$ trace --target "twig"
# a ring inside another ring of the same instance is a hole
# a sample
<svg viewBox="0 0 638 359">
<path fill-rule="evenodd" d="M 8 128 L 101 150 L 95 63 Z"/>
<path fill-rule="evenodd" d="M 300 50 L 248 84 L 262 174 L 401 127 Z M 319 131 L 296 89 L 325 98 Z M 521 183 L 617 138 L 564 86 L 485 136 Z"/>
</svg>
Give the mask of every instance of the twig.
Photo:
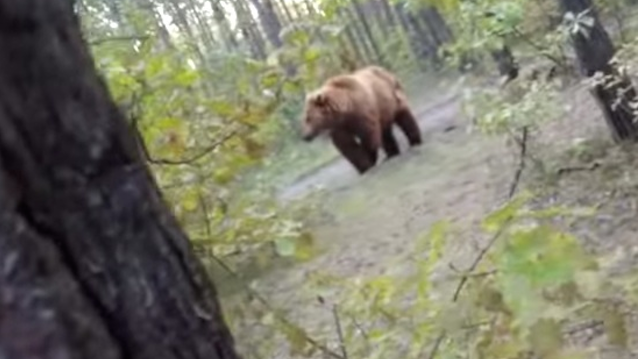
<svg viewBox="0 0 638 359">
<path fill-rule="evenodd" d="M 492 237 L 485 247 L 483 247 L 468 269 L 459 282 L 452 297 L 452 302 L 457 302 L 462 290 L 466 284 L 469 278 L 473 276 L 472 272 L 476 269 L 486 255 L 505 230 L 508 224 L 512 221 L 513 217 L 509 217 L 499 229 Z M 427 357 L 429 359 L 434 359 L 438 353 L 441 344 L 447 335 L 447 331 L 442 330 L 436 339 L 431 351 Z M 494 274 L 489 272 L 485 272 L 484 275 Z"/>
<path fill-rule="evenodd" d="M 447 334 L 445 330 L 443 330 L 439 335 L 436 340 L 431 351 L 430 352 L 428 356 L 428 359 L 434 359 L 437 354 L 441 344 L 445 338 Z"/>
<path fill-rule="evenodd" d="M 471 265 L 466 272 L 467 274 L 462 277 L 456 289 L 452 298 L 452 302 L 456 302 L 458 299 L 461 291 L 464 287 L 470 275 L 478 266 L 487 253 L 503 233 L 508 223 L 512 220 L 511 216 L 499 229 L 492 237 L 488 243 L 479 253 Z"/>
<path fill-rule="evenodd" d="M 529 45 L 535 50 L 539 52 L 540 54 L 556 64 L 558 66 L 563 67 L 565 62 L 551 55 L 544 50 L 546 50 L 543 46 L 536 43 L 527 35 L 522 32 L 517 28 L 513 27 L 512 29 L 515 35 L 517 36 Z"/>
<path fill-rule="evenodd" d="M 149 39 L 151 37 L 147 36 L 131 35 L 129 36 L 117 36 L 105 38 L 98 39 L 94 40 L 89 43 L 91 46 L 95 46 L 103 44 L 108 42 L 125 41 L 130 41 L 137 40 L 144 41 Z"/>
<path fill-rule="evenodd" d="M 528 127 L 524 126 L 522 129 L 522 132 L 520 140 L 514 137 L 520 148 L 519 160 L 519 164 L 509 190 L 508 198 L 512 198 L 517 190 L 523 172 L 525 168 L 526 163 L 527 151 Z"/>
<path fill-rule="evenodd" d="M 344 359 L 348 359 L 348 355 L 346 347 L 344 338 L 340 319 L 338 311 L 337 306 L 335 303 L 332 308 L 332 311 L 335 322 L 338 337 L 339 341 L 339 345 L 341 350 L 342 356 Z"/>
<path fill-rule="evenodd" d="M 574 172 L 585 171 L 593 171 L 599 168 L 602 165 L 598 162 L 595 162 L 587 166 L 581 166 L 563 167 L 558 169 L 556 173 L 556 174 L 560 176 L 561 175 Z"/>
<path fill-rule="evenodd" d="M 154 164 L 163 165 L 177 165 L 190 164 L 204 157 L 210 153 L 230 139 L 238 134 L 239 130 L 235 130 L 228 133 L 220 139 L 212 143 L 199 153 L 187 158 L 181 159 L 167 159 L 147 157 L 148 161 Z"/>
</svg>

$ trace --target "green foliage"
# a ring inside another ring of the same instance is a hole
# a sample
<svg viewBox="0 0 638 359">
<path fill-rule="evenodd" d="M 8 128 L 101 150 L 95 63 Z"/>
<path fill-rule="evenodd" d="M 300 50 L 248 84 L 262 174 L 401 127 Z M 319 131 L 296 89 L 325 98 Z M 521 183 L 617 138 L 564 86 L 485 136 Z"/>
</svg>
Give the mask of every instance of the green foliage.
<svg viewBox="0 0 638 359">
<path fill-rule="evenodd" d="M 198 56 L 184 48 L 175 48 L 164 51 L 158 50 L 157 42 L 147 39 L 130 42 L 117 41 L 101 43 L 92 48 L 115 98 L 131 118 L 132 123 L 139 131 L 158 182 L 177 216 L 198 248 L 202 246 L 211 248 L 216 255 L 239 251 L 244 252 L 271 242 L 283 256 L 308 257 L 311 239 L 300 222 L 285 214 L 280 207 L 266 196 L 256 197 L 242 194 L 243 190 L 238 181 L 246 170 L 262 161 L 270 145 L 278 136 L 281 121 L 275 121 L 276 110 L 279 105 L 284 76 L 279 67 L 235 57 L 223 57 L 210 61 L 216 68 L 204 73 L 194 59 Z M 215 79 L 215 88 L 210 87 L 212 75 Z"/>
<path fill-rule="evenodd" d="M 560 117 L 565 109 L 561 106 L 559 93 L 554 83 L 539 81 L 529 81 L 525 79 L 512 81 L 505 89 L 469 89 L 465 91 L 464 110 L 469 118 L 473 118 L 476 126 L 480 131 L 489 134 L 508 134 L 515 133 L 523 128 L 538 128 L 543 122 Z"/>
<path fill-rule="evenodd" d="M 313 291 L 333 293 L 331 299 L 338 307 L 344 334 L 343 343 L 352 358 L 384 358 L 389 356 L 407 358 L 440 357 L 519 358 L 525 355 L 546 358 L 561 358 L 584 357 L 585 351 L 566 348 L 565 330 L 580 320 L 604 320 L 608 340 L 619 345 L 627 344 L 625 323 L 618 311 L 617 302 L 609 299 L 610 290 L 620 293 L 631 286 L 618 280 L 613 284 L 606 281 L 595 259 L 584 251 L 578 240 L 555 224 L 557 219 L 590 216 L 593 211 L 555 207 L 532 209 L 528 203 L 530 195 L 523 195 L 487 216 L 482 224 L 485 241 L 477 253 L 463 253 L 475 258 L 469 268 L 456 271 L 450 282 L 433 279 L 436 272 L 442 270 L 440 262 L 446 258 L 444 248 L 454 240 L 450 225 L 445 222 L 434 223 L 429 234 L 416 241 L 413 270 L 407 275 L 384 275 L 351 281 L 317 273 L 312 276 Z"/>
</svg>

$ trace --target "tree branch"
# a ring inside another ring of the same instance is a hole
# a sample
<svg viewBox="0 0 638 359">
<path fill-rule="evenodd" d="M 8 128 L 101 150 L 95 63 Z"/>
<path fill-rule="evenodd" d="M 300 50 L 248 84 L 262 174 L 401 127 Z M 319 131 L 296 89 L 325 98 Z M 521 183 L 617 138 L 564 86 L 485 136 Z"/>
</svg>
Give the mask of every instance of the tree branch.
<svg viewBox="0 0 638 359">
<path fill-rule="evenodd" d="M 97 39 L 90 42 L 88 43 L 92 46 L 98 46 L 105 43 L 110 42 L 128 41 L 132 41 L 136 40 L 143 41 L 147 40 L 151 37 L 147 36 L 131 35 L 129 36 L 117 36 L 105 38 Z"/>
<path fill-rule="evenodd" d="M 520 182 L 521 177 L 526 165 L 527 149 L 527 145 L 528 135 L 529 131 L 527 126 L 524 126 L 521 131 L 522 131 L 521 137 L 520 139 L 513 135 L 513 137 L 520 149 L 519 159 L 519 163 L 509 190 L 508 198 L 512 198 L 516 191 Z"/>
<path fill-rule="evenodd" d="M 238 134 L 240 130 L 231 131 L 221 138 L 208 146 L 205 149 L 198 153 L 189 157 L 181 159 L 172 159 L 152 158 L 147 153 L 147 160 L 151 163 L 159 165 L 178 165 L 191 164 L 204 157 L 229 140 Z"/>
</svg>

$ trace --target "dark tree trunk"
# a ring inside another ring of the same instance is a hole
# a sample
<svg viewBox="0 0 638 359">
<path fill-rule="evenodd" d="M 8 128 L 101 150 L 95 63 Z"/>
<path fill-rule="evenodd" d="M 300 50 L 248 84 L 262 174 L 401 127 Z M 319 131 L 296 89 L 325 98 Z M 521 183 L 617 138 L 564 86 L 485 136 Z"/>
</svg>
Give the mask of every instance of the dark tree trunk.
<svg viewBox="0 0 638 359">
<path fill-rule="evenodd" d="M 437 42 L 432 35 L 418 19 L 414 14 L 407 12 L 406 15 L 406 19 L 416 35 L 417 43 L 417 54 L 419 59 L 426 59 L 434 62 L 438 62 L 438 46 Z"/>
<path fill-rule="evenodd" d="M 110 97 L 106 86 L 97 74 L 69 0 L 0 0 L 0 117 L 0 354 L 5 358 L 34 359 L 65 358 L 117 359 L 236 358 L 232 338 L 222 318 L 214 287 L 193 254 L 190 243 L 163 201 L 152 176 L 145 164 L 131 131 Z"/>
<path fill-rule="evenodd" d="M 429 31 L 437 45 L 437 48 L 446 43 L 452 40 L 452 33 L 444 19 L 436 7 L 430 6 L 424 8 L 419 11 L 421 19 L 424 21 L 429 30 Z"/>
<path fill-rule="evenodd" d="M 590 10 L 587 15 L 595 20 L 592 28 L 588 30 L 588 34 L 578 33 L 572 35 L 572 41 L 577 58 L 578 65 L 582 74 L 587 77 L 592 77 L 597 71 L 611 79 L 603 83 L 595 84 L 591 91 L 602 110 L 606 121 L 612 133 L 614 140 L 618 142 L 626 140 L 636 140 L 638 132 L 635 123 L 636 116 L 630 104 L 638 100 L 635 89 L 629 78 L 621 74 L 609 63 L 614 54 L 615 50 L 608 34 L 600 22 L 595 7 L 590 0 L 559 0 L 560 9 L 565 13 L 569 12 L 580 14 L 586 10 Z"/>
<path fill-rule="evenodd" d="M 417 60 L 418 64 L 422 70 L 426 70 L 425 65 L 421 51 L 421 42 L 419 38 L 420 36 L 416 35 L 413 29 L 411 28 L 407 13 L 401 3 L 394 3 L 394 9 L 402 29 L 404 33 L 412 51 L 414 58 Z"/>
</svg>

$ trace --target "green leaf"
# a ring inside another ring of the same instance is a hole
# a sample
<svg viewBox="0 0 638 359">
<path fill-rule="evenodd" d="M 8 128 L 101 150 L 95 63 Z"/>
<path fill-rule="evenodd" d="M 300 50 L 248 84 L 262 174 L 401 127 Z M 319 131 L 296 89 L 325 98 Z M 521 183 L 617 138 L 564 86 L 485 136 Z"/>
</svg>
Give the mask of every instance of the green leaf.
<svg viewBox="0 0 638 359">
<path fill-rule="evenodd" d="M 312 258 L 315 253 L 314 236 L 309 232 L 304 232 L 296 239 L 295 250 L 295 258 L 302 260 L 308 260 Z"/>
<path fill-rule="evenodd" d="M 198 191 L 191 189 L 187 191 L 186 191 L 182 197 L 181 200 L 180 204 L 183 210 L 188 211 L 193 211 L 198 208 L 199 200 Z"/>
<path fill-rule="evenodd" d="M 526 202 L 531 198 L 531 194 L 527 193 L 523 193 L 512 200 L 499 209 L 493 212 L 484 219 L 482 223 L 482 227 L 485 231 L 494 233 L 498 231 L 515 217 Z"/>
<path fill-rule="evenodd" d="M 276 253 L 283 257 L 293 257 L 296 252 L 296 244 L 293 238 L 281 238 L 274 241 Z"/>
<path fill-rule="evenodd" d="M 292 356 L 301 355 L 307 355 L 312 353 L 313 348 L 307 340 L 308 336 L 304 330 L 298 326 L 294 325 L 290 323 L 283 323 L 281 328 L 287 340 L 290 345 L 290 353 Z"/>
<path fill-rule="evenodd" d="M 217 115 L 223 118 L 228 118 L 236 113 L 236 105 L 235 105 L 229 101 L 225 100 L 212 100 L 208 102 L 208 107 Z"/>
</svg>

